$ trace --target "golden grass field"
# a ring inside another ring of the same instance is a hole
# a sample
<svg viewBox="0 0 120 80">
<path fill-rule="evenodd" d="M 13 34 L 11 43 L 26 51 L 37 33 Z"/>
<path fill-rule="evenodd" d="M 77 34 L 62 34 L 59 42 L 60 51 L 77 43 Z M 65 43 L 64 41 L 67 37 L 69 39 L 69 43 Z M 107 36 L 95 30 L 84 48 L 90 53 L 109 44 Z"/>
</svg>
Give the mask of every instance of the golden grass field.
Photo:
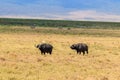
<svg viewBox="0 0 120 80">
<path fill-rule="evenodd" d="M 0 80 L 120 80 L 120 30 L 99 29 L 72 29 L 67 32 L 66 28 L 62 33 L 62 29 L 52 28 L 37 28 L 32 31 L 30 28 L 26 27 L 11 27 L 7 29 L 9 31 L 4 31 L 4 27 L 0 28 L 1 32 L 0 33 Z M 70 45 L 74 43 L 78 43 L 81 42 L 88 44 L 89 48 L 89 54 L 84 56 L 82 55 L 83 54 L 79 55 L 75 53 L 77 52 L 70 49 Z M 34 45 L 41 43 L 43 41 L 44 41 L 53 45 L 54 46 L 52 55 L 47 54 L 45 55 L 41 55 L 40 52 Z M 56 32 L 49 32 L 51 31 L 58 31 Z M 81 33 L 83 32 L 84 34 Z"/>
</svg>

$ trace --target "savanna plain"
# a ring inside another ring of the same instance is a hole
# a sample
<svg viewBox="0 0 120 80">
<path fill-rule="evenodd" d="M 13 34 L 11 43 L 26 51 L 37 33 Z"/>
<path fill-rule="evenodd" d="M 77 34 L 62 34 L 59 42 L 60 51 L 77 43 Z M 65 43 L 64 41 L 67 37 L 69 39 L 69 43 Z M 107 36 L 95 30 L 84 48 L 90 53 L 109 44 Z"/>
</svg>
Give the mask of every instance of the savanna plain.
<svg viewBox="0 0 120 80">
<path fill-rule="evenodd" d="M 34 29 L 29 28 L 31 27 L 25 26 L 0 26 L 0 80 L 120 80 L 120 30 L 118 29 L 113 29 L 115 30 L 109 29 L 89 29 L 73 28 L 67 29 L 69 28 L 57 28 L 41 27 L 37 27 Z M 79 42 L 86 43 L 89 47 L 89 54 L 87 54 L 83 56 L 82 54 L 80 55 L 76 53 L 76 51 L 70 49 L 70 45 L 74 44 L 75 43 L 81 43 Z M 53 45 L 53 50 L 52 55 L 46 54 L 47 55 L 42 55 L 41 56 L 40 51 L 34 46 L 44 41 Z"/>
</svg>

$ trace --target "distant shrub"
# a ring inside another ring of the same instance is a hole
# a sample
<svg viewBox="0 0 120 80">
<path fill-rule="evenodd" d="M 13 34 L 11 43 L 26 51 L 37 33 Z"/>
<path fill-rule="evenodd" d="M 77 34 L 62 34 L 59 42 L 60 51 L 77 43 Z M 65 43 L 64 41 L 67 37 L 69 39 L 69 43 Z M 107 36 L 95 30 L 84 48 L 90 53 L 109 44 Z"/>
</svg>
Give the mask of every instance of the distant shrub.
<svg viewBox="0 0 120 80">
<path fill-rule="evenodd" d="M 67 28 L 67 30 L 71 30 L 71 28 Z"/>
<path fill-rule="evenodd" d="M 31 29 L 35 29 L 36 28 L 36 24 L 32 24 L 30 27 Z"/>
</svg>

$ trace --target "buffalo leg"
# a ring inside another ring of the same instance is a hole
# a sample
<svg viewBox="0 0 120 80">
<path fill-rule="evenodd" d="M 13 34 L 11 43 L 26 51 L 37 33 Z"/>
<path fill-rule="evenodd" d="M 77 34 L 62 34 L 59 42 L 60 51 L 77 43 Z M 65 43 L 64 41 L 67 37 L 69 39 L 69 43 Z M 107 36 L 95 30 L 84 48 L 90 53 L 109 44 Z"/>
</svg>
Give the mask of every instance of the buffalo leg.
<svg viewBox="0 0 120 80">
<path fill-rule="evenodd" d="M 77 50 L 77 55 L 79 53 Z"/>
<path fill-rule="evenodd" d="M 85 51 L 83 51 L 83 55 L 85 55 Z"/>
<path fill-rule="evenodd" d="M 78 53 L 81 54 L 81 51 Z"/>
<path fill-rule="evenodd" d="M 51 56 L 51 51 L 50 54 Z"/>
<path fill-rule="evenodd" d="M 87 53 L 88 55 L 88 51 L 87 49 Z"/>
<path fill-rule="evenodd" d="M 45 56 L 45 51 L 44 54 Z"/>
<path fill-rule="evenodd" d="M 40 53 L 43 55 L 43 52 Z"/>
</svg>

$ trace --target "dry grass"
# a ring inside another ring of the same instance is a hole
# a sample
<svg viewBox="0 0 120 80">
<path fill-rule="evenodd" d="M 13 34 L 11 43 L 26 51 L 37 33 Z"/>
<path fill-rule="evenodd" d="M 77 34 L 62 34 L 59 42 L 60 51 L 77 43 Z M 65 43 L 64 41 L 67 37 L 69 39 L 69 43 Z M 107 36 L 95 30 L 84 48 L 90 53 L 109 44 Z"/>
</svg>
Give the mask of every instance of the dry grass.
<svg viewBox="0 0 120 80">
<path fill-rule="evenodd" d="M 66 34 L 68 35 L 60 34 L 50 34 L 29 32 L 25 33 L 16 33 L 11 32 L 7 33 L 0 33 L 0 80 L 120 80 L 120 38 L 118 37 L 109 37 L 99 36 L 97 37 L 93 35 L 94 36 L 80 35 L 76 35 Z M 88 44 L 89 46 L 89 54 L 84 56 L 76 54 L 76 52 L 70 49 L 69 46 L 74 43 L 78 43 L 79 42 L 83 42 Z M 54 47 L 52 56 L 48 54 L 44 56 L 40 54 L 39 50 L 34 47 L 34 45 L 39 43 L 43 41 L 43 40 L 49 43 L 51 43 Z M 93 33 L 97 32 L 93 28 Z M 109 31 L 116 32 L 113 30 L 108 30 Z M 120 34 L 120 32 L 117 32 L 117 34 Z M 106 35 L 107 33 L 107 31 L 106 30 Z"/>
</svg>

